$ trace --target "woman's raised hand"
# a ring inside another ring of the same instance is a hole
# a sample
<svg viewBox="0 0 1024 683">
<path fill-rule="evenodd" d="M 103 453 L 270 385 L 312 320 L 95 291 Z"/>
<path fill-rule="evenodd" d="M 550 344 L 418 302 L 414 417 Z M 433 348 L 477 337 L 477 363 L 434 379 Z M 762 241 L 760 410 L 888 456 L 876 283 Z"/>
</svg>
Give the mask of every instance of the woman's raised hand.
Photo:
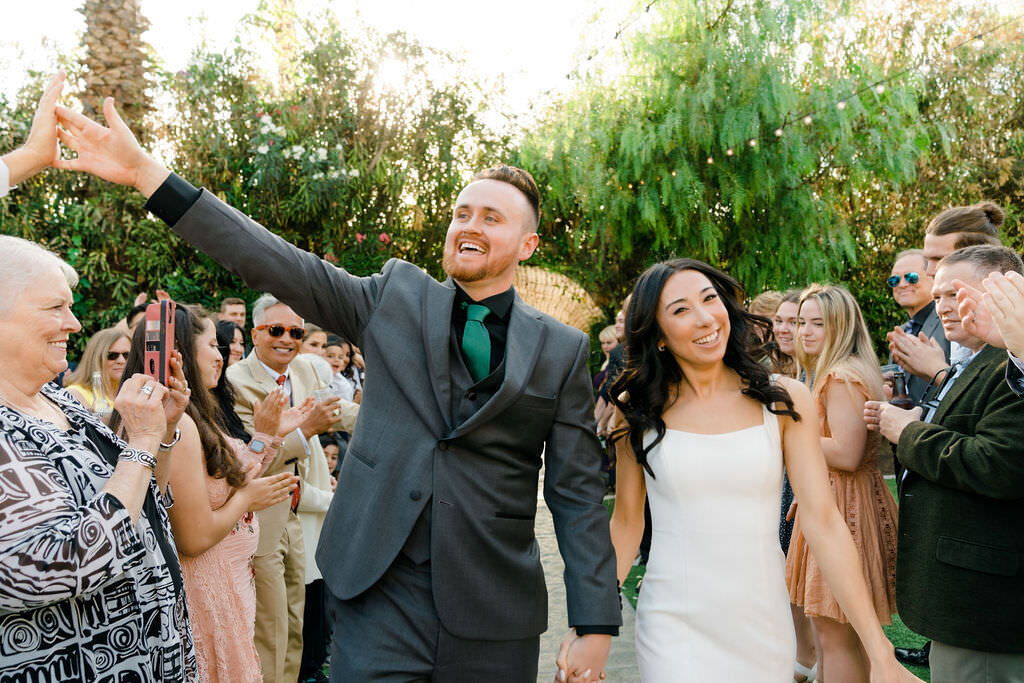
<svg viewBox="0 0 1024 683">
<path fill-rule="evenodd" d="M 189 402 L 191 391 L 184 376 L 182 356 L 179 351 L 174 351 L 170 359 L 171 376 L 168 381 L 167 393 L 163 401 L 167 430 L 173 432 L 177 425 Z"/>
</svg>

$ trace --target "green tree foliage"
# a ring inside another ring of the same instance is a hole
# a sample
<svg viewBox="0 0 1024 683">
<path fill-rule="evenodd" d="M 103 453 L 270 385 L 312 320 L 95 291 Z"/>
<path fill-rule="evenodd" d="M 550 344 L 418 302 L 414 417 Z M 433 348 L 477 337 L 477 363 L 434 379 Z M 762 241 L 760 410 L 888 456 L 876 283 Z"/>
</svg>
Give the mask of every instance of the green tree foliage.
<svg viewBox="0 0 1024 683">
<path fill-rule="evenodd" d="M 546 258 L 559 263 L 588 264 L 593 293 L 614 302 L 647 264 L 670 255 L 693 256 L 724 267 L 755 293 L 766 286 L 783 287 L 815 280 L 834 280 L 858 255 L 855 227 L 842 209 L 848 197 L 873 184 L 894 192 L 914 178 L 917 162 L 931 141 L 919 118 L 915 81 L 907 79 L 876 90 L 862 87 L 885 78 L 885 70 L 837 27 L 835 11 L 815 2 L 663 0 L 650 10 L 659 13 L 646 29 L 627 38 L 626 61 L 619 74 L 594 74 L 547 114 L 521 145 L 521 163 L 534 170 L 547 190 Z"/>
<path fill-rule="evenodd" d="M 227 53 L 198 52 L 184 72 L 157 74 L 154 101 L 165 103 L 165 124 L 149 139 L 171 168 L 196 185 L 204 187 L 289 240 L 361 275 L 375 271 L 391 256 L 406 258 L 440 275 L 442 243 L 454 197 L 473 172 L 505 156 L 506 135 L 492 132 L 483 85 L 467 74 L 466 66 L 447 54 L 426 48 L 400 34 L 347 33 L 330 14 L 311 22 L 300 22 L 303 39 L 288 79 L 274 83 L 256 69 L 259 59 L 241 36 Z M 186 245 L 144 211 L 139 194 L 76 174 L 51 171 L 30 180 L 0 204 L 0 230 L 42 242 L 68 258 L 84 277 L 75 308 L 87 334 L 112 323 L 127 310 L 137 291 L 164 288 L 178 300 L 211 304 L 228 295 L 253 296 L 238 279 Z M 7 150 L 23 141 L 42 76 L 23 89 L 15 106 L 0 101 L 0 145 Z M 249 19 L 246 37 L 255 41 L 273 17 L 258 15 Z M 387 70 L 393 83 L 380 78 Z"/>
</svg>

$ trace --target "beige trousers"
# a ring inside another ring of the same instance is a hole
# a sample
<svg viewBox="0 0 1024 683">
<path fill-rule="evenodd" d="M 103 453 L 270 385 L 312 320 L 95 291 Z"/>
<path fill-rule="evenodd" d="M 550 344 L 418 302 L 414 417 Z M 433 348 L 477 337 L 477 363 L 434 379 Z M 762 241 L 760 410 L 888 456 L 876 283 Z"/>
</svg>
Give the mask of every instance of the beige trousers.
<svg viewBox="0 0 1024 683">
<path fill-rule="evenodd" d="M 260 659 L 264 683 L 296 683 L 300 668 L 302 648 L 302 627 L 305 591 L 305 555 L 300 521 L 295 514 L 290 513 L 279 543 L 270 554 L 254 557 L 256 601 L 255 643 Z"/>
</svg>

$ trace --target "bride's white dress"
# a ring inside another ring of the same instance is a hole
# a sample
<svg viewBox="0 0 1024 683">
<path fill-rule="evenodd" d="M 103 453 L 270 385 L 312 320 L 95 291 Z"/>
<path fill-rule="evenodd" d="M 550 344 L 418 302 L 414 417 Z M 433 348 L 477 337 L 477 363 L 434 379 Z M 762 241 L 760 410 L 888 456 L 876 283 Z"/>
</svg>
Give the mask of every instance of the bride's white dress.
<svg viewBox="0 0 1024 683">
<path fill-rule="evenodd" d="M 653 523 L 651 552 L 639 597 L 636 632 L 638 659 L 642 680 L 648 683 L 676 683 L 718 681 L 741 683 L 784 683 L 792 681 L 796 645 L 785 582 L 785 559 L 779 545 L 778 516 L 783 466 L 777 417 L 764 409 L 764 424 L 724 434 L 700 434 L 670 430 L 648 456 L 656 478 L 645 475 Z"/>
</svg>

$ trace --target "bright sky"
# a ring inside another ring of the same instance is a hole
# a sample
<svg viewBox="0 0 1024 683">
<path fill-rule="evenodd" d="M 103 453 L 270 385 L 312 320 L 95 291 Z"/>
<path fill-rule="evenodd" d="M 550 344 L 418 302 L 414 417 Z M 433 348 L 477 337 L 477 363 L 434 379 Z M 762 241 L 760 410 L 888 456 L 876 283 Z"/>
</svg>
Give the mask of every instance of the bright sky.
<svg viewBox="0 0 1024 683">
<path fill-rule="evenodd" d="M 635 0 L 515 0 L 500 10 L 501 4 L 467 0 L 294 0 L 299 15 L 314 15 L 324 7 L 332 8 L 344 24 L 358 21 L 384 32 L 402 30 L 424 43 L 462 55 L 486 78 L 503 74 L 512 107 L 522 112 L 540 93 L 550 89 L 564 90 L 568 82 L 565 76 L 577 62 L 584 35 L 591 45 L 611 43 L 616 27 L 636 10 Z M 3 32 L 0 36 L 0 92 L 12 95 L 21 84 L 27 67 L 46 69 L 56 46 L 66 51 L 77 46 L 85 18 L 78 10 L 84 0 L 11 0 L 2 12 Z M 152 25 L 143 38 L 155 49 L 169 69 L 176 70 L 184 66 L 192 49 L 205 37 L 212 46 L 223 47 L 230 44 L 241 16 L 256 9 L 259 0 L 141 0 L 141 9 Z M 206 14 L 205 30 L 195 18 Z"/>
</svg>

